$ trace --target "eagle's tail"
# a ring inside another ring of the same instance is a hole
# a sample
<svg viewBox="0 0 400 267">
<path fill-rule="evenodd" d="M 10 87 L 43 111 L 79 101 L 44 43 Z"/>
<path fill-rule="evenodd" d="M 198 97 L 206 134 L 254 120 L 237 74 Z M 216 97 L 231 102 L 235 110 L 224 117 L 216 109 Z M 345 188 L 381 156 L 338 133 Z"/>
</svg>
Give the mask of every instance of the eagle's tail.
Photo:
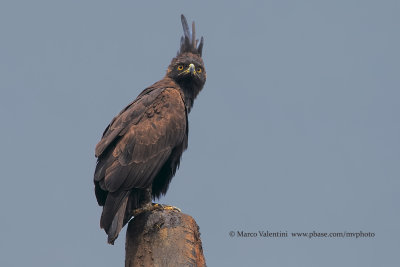
<svg viewBox="0 0 400 267">
<path fill-rule="evenodd" d="M 119 233 L 124 225 L 124 220 L 128 199 L 129 195 L 129 191 L 118 192 L 108 193 L 106 201 L 103 210 L 100 221 L 100 227 L 104 229 L 108 236 L 108 244 L 114 244 L 115 239 L 118 237 Z"/>
</svg>

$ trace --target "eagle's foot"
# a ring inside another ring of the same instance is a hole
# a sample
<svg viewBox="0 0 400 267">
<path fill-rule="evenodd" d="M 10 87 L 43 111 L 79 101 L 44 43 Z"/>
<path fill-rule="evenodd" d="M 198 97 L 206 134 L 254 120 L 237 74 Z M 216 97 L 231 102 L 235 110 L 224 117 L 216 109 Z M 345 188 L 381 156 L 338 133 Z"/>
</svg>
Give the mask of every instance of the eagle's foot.
<svg viewBox="0 0 400 267">
<path fill-rule="evenodd" d="M 153 203 L 149 203 L 139 208 L 138 208 L 132 211 L 132 215 L 134 216 L 138 216 L 140 214 L 145 212 L 149 212 L 155 210 L 169 210 L 179 212 L 181 212 L 182 211 L 178 208 L 177 207 L 163 204 Z"/>
<path fill-rule="evenodd" d="M 154 209 L 152 205 L 152 203 L 148 203 L 144 205 L 143 206 L 132 211 L 132 215 L 135 217 L 142 213 L 154 210 Z"/>
<path fill-rule="evenodd" d="M 178 212 L 182 212 L 180 211 L 182 210 L 177 207 L 169 205 L 162 204 L 156 203 L 152 203 L 152 204 L 154 208 L 154 209 L 163 210 L 169 210 Z"/>
</svg>

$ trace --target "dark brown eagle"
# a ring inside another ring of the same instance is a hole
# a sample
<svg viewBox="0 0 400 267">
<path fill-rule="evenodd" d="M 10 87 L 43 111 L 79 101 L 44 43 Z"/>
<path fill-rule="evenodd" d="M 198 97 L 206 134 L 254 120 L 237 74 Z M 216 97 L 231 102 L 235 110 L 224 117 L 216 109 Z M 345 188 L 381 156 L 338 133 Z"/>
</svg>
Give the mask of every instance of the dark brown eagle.
<svg viewBox="0 0 400 267">
<path fill-rule="evenodd" d="M 194 100 L 205 84 L 206 74 L 202 58 L 203 36 L 199 42 L 196 38 L 194 21 L 190 31 L 186 19 L 182 14 L 181 18 L 184 34 L 181 38 L 180 49 L 176 57 L 172 59 L 164 78 L 142 91 L 137 98 L 120 112 L 111 122 L 105 130 L 102 137 L 95 150 L 95 155 L 98 159 L 94 175 L 95 192 L 98 203 L 103 209 L 100 221 L 100 225 L 108 235 L 108 243 L 113 244 L 123 226 L 137 213 L 133 211 L 150 209 L 153 205 L 152 200 L 166 194 L 171 180 L 179 166 L 181 155 L 188 145 L 188 114 L 192 107 Z"/>
</svg>

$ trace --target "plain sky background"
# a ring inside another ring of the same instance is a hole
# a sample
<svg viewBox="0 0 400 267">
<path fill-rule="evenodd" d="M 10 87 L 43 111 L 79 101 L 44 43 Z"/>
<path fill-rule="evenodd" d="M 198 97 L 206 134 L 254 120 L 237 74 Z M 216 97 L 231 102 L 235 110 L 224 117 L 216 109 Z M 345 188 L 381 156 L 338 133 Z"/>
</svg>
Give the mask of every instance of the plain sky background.
<svg viewBox="0 0 400 267">
<path fill-rule="evenodd" d="M 101 208 L 96 204 L 92 181 L 95 165 L 94 148 L 110 120 L 145 88 L 163 77 L 172 57 L 176 56 L 182 31 L 179 14 L 184 13 L 190 21 L 195 20 L 198 34 L 205 37 L 204 58 L 209 78 L 190 115 L 189 149 L 184 153 L 181 167 L 173 180 L 168 193 L 160 202 L 175 205 L 195 218 L 200 227 L 207 266 L 400 266 L 400 214 L 399 210 L 400 196 L 400 1 L 390 1 L 174 1 L 4 1 L 0 2 L 0 118 L 1 128 L 0 149 L 1 190 L 0 199 L 0 266 L 124 266 L 125 228 L 113 247 L 106 243 L 106 235 L 99 227 Z M 375 232 L 375 238 L 231 238 L 228 232 L 241 231 L 252 232 L 261 230 L 289 232 Z"/>
</svg>

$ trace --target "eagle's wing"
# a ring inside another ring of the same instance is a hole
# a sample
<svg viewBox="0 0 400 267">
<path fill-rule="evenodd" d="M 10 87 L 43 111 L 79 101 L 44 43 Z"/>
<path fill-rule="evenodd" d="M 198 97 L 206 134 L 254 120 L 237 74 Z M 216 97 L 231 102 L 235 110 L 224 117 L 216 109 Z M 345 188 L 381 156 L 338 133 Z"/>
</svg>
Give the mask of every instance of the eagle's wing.
<svg viewBox="0 0 400 267">
<path fill-rule="evenodd" d="M 135 188 L 148 188 L 159 171 L 171 154 L 171 151 L 185 140 L 187 121 L 185 106 L 180 93 L 176 88 L 148 88 L 133 102 L 118 115 L 112 121 L 105 131 L 101 140 L 96 147 L 96 155 L 98 159 L 94 177 L 96 188 L 96 196 L 99 204 L 104 206 L 100 224 L 109 235 L 109 241 L 113 242 L 122 227 L 129 191 Z"/>
<path fill-rule="evenodd" d="M 103 190 L 110 192 L 114 192 L 118 190 L 129 190 L 133 188 L 145 188 L 152 184 L 152 180 L 169 156 L 173 148 L 182 142 L 185 136 L 186 130 L 186 113 L 184 103 L 178 90 L 171 88 L 158 89 L 142 94 L 132 103 L 117 116 L 113 120 L 105 131 L 102 139 L 96 147 L 96 154 L 99 158 L 96 168 L 94 180 L 100 183 Z"/>
<path fill-rule="evenodd" d="M 114 141 L 124 134 L 123 133 L 122 130 L 126 129 L 129 125 L 133 124 L 137 124 L 142 117 L 146 109 L 150 104 L 154 102 L 159 95 L 165 88 L 156 86 L 158 85 L 154 83 L 154 85 L 146 89 L 131 103 L 127 106 L 116 116 L 112 120 L 103 133 L 102 139 L 100 141 L 96 146 L 95 151 L 95 156 L 100 157 L 109 146 Z"/>
</svg>

